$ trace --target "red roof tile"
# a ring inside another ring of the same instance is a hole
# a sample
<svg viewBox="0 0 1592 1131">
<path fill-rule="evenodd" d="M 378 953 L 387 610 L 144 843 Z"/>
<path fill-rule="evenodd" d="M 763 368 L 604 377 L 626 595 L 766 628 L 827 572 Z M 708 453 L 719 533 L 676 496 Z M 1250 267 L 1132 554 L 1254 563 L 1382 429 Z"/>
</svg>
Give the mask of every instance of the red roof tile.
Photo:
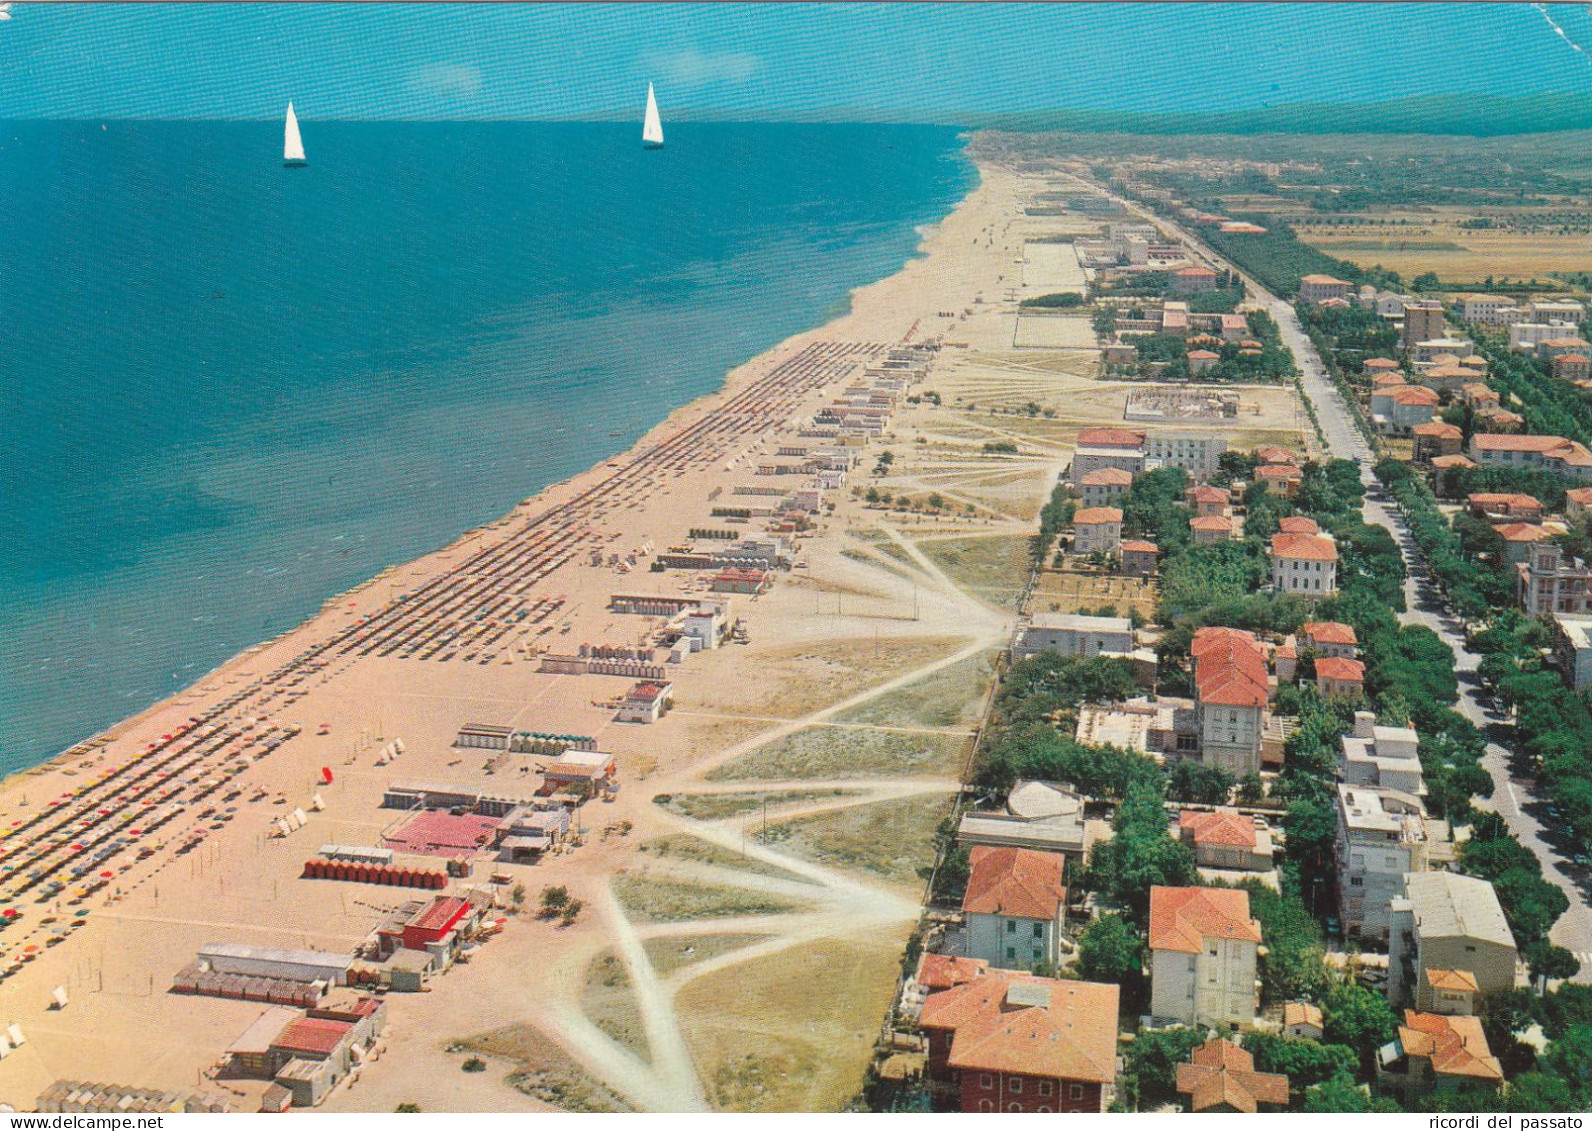
<svg viewBox="0 0 1592 1131">
<path fill-rule="evenodd" d="M 1325 656 L 1316 658 L 1315 667 L 1317 678 L 1342 682 L 1363 683 L 1365 665 L 1362 661 L 1340 657 Z"/>
<path fill-rule="evenodd" d="M 1179 830 L 1186 830 L 1196 845 L 1217 845 L 1255 849 L 1257 841 L 1254 819 L 1228 809 L 1218 809 L 1213 811 L 1181 811 L 1179 818 Z"/>
<path fill-rule="evenodd" d="M 1301 627 L 1300 634 L 1316 644 L 1357 645 L 1357 636 L 1352 626 L 1338 622 L 1308 622 Z"/>
<path fill-rule="evenodd" d="M 1267 666 L 1263 650 L 1253 634 L 1229 628 L 1205 627 L 1196 630 L 1191 647 L 1197 695 L 1201 704 L 1255 707 L 1264 706 L 1268 698 Z"/>
<path fill-rule="evenodd" d="M 1149 944 L 1152 950 L 1165 950 L 1197 954 L 1202 952 L 1206 938 L 1221 938 L 1260 943 L 1262 939 L 1260 923 L 1250 917 L 1248 893 L 1242 890 L 1193 887 L 1180 888 L 1152 886 L 1150 896 Z"/>
<path fill-rule="evenodd" d="M 952 1032 L 949 1065 L 962 1070 L 1001 1072 L 1080 1082 L 1111 1083 L 1116 1077 L 1117 1023 L 1120 990 L 1114 985 L 1050 979 L 1008 971 L 992 971 L 975 981 L 928 996 L 918 1020 L 922 1028 Z"/>
<path fill-rule="evenodd" d="M 975 846 L 970 853 L 971 872 L 961 908 L 968 914 L 996 914 L 1018 918 L 1053 920 L 1066 903 L 1066 889 L 1064 885 L 1065 857 L 1060 854 L 1023 849 Z"/>
<path fill-rule="evenodd" d="M 1316 535 L 1278 533 L 1271 538 L 1271 551 L 1276 558 L 1287 560 L 1338 561 L 1338 554 L 1334 544 L 1330 539 Z"/>
</svg>

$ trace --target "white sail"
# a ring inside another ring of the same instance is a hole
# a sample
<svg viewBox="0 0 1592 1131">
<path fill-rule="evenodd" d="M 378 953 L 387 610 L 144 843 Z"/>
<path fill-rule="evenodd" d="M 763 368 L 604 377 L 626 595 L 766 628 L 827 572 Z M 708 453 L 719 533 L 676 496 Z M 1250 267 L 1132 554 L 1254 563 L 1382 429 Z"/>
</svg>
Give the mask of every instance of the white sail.
<svg viewBox="0 0 1592 1131">
<path fill-rule="evenodd" d="M 284 162 L 290 164 L 305 163 L 306 159 L 297 119 L 291 101 L 286 110 L 284 153 Z"/>
<path fill-rule="evenodd" d="M 649 81 L 643 131 L 643 144 L 650 147 L 661 147 L 664 142 L 663 132 L 653 85 Z"/>
</svg>

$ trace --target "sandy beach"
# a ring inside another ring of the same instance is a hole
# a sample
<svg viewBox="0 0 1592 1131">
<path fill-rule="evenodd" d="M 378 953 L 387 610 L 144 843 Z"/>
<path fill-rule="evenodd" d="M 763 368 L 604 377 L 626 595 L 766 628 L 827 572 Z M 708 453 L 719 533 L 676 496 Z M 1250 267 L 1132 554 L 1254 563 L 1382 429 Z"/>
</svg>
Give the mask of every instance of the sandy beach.
<svg viewBox="0 0 1592 1131">
<path fill-rule="evenodd" d="M 380 807 L 387 786 L 417 780 L 530 796 L 542 758 L 455 747 L 455 732 L 469 722 L 589 737 L 618 760 L 618 795 L 581 807 L 582 844 L 531 864 L 496 864 L 483 854 L 462 890 L 504 871 L 531 894 L 562 884 L 585 905 L 573 926 L 510 913 L 505 931 L 418 994 L 389 994 L 383 1053 L 329 1098 L 330 1110 L 519 1110 L 543 1108 L 834 1110 L 855 1094 L 893 992 L 901 946 L 917 916 L 934 833 L 956 790 L 997 654 L 1010 634 L 1027 569 L 1027 535 L 1080 426 L 1121 421 L 1127 385 L 1102 379 L 1087 318 L 1019 318 L 1020 298 L 1086 283 L 1063 237 L 1099 222 L 1025 211 L 1056 178 L 982 161 L 978 184 L 897 274 L 855 292 L 850 312 L 735 369 L 721 391 L 675 411 L 626 453 L 528 499 L 504 518 L 334 599 L 311 621 L 234 659 L 180 694 L 0 787 L 5 873 L 1 906 L 21 913 L 0 935 L 0 1025 L 19 1023 L 29 1039 L 0 1063 L 0 1100 L 23 1110 L 60 1077 L 217 1092 L 254 1111 L 264 1082 L 213 1079 L 226 1047 L 262 1010 L 258 1003 L 170 994 L 171 977 L 211 941 L 348 950 L 411 894 L 403 889 L 298 878 L 321 844 L 380 845 L 396 814 Z M 896 345 L 938 341 L 919 404 L 901 404 L 800 543 L 799 563 L 762 595 L 731 597 L 748 638 L 669 666 L 675 709 L 651 726 L 616 722 L 614 704 L 631 679 L 538 672 L 537 653 L 641 644 L 662 620 L 612 611 L 613 593 L 703 594 L 702 570 L 649 571 L 657 553 L 688 542 L 814 413 Z M 1234 443 L 1300 439 L 1291 390 L 1248 388 Z M 913 501 L 905 510 L 868 505 L 869 486 Z M 276 819 L 301 807 L 308 827 L 277 837 Z M 482 1073 L 460 1072 L 466 1046 L 489 1061 Z M 376 759 L 396 739 L 405 753 L 385 765 Z M 894 455 L 885 475 L 869 475 L 883 450 Z M 57 985 L 71 1004 L 49 1008 Z"/>
</svg>

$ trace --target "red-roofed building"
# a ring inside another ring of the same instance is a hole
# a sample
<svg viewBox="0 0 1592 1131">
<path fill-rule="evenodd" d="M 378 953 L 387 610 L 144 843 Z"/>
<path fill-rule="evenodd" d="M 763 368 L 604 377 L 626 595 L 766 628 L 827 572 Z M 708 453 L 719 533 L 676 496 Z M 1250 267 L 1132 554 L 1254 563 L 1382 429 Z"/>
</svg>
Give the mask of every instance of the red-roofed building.
<svg viewBox="0 0 1592 1131">
<path fill-rule="evenodd" d="M 1199 376 L 1210 370 L 1220 359 L 1220 354 L 1202 348 L 1188 351 L 1186 358 L 1190 374 L 1194 376 Z"/>
<path fill-rule="evenodd" d="M 1149 945 L 1151 956 L 1151 1014 L 1157 1021 L 1178 1022 L 1188 1025 L 1253 1024 L 1258 1003 L 1256 985 L 1258 948 L 1262 941 L 1261 924 L 1250 915 L 1248 892 L 1237 889 L 1152 887 L 1150 894 Z"/>
<path fill-rule="evenodd" d="M 1221 516 L 1227 513 L 1230 502 L 1230 492 L 1214 486 L 1202 484 L 1188 488 L 1184 494 L 1196 516 Z"/>
<path fill-rule="evenodd" d="M 1471 435 L 1470 455 L 1480 465 L 1550 470 L 1581 481 L 1592 479 L 1592 454 L 1580 443 L 1557 436 L 1478 433 Z"/>
<path fill-rule="evenodd" d="M 1472 1016 L 1452 1016 L 1406 1010 L 1396 1041 L 1379 1053 L 1378 1079 L 1386 1085 L 1403 1088 L 1408 1095 L 1427 1095 L 1468 1085 L 1502 1083 L 1505 1078 L 1501 1064 L 1491 1052 L 1480 1019 Z"/>
<path fill-rule="evenodd" d="M 1192 848 L 1197 866 L 1209 869 L 1266 872 L 1274 867 L 1271 831 L 1264 821 L 1227 808 L 1218 808 L 1210 811 L 1183 810 L 1180 814 L 1177 829 L 1177 837 Z"/>
<path fill-rule="evenodd" d="M 1190 528 L 1194 545 L 1211 545 L 1231 540 L 1237 535 L 1233 520 L 1223 515 L 1202 515 L 1190 519 Z"/>
<path fill-rule="evenodd" d="M 1200 266 L 1191 266 L 1178 270 L 1174 276 L 1172 289 L 1174 293 L 1185 294 L 1204 292 L 1216 289 L 1218 278 L 1216 271 Z"/>
<path fill-rule="evenodd" d="M 1584 352 L 1565 352 L 1553 357 L 1553 373 L 1556 378 L 1569 381 L 1585 380 L 1592 376 L 1592 362 Z"/>
<path fill-rule="evenodd" d="M 673 685 L 667 682 L 643 681 L 634 684 L 621 703 L 617 717 L 622 722 L 652 723 L 658 721 L 670 708 L 673 698 Z"/>
<path fill-rule="evenodd" d="M 1206 627 L 1196 630 L 1191 646 L 1202 761 L 1226 770 L 1237 777 L 1259 771 L 1266 710 L 1269 697 L 1269 682 L 1265 652 L 1253 634 L 1229 628 Z"/>
<path fill-rule="evenodd" d="M 1188 1097 L 1191 1112 L 1240 1113 L 1255 1114 L 1264 1106 L 1271 1111 L 1285 1109 L 1289 1100 L 1289 1078 L 1284 1074 L 1255 1072 L 1253 1056 L 1238 1045 L 1224 1039 L 1211 1038 L 1192 1051 L 1190 1062 L 1178 1065 L 1176 1080 L 1177 1092 Z"/>
<path fill-rule="evenodd" d="M 1133 474 L 1120 468 L 1102 467 L 1087 473 L 1078 480 L 1077 487 L 1085 507 L 1099 507 L 1110 503 L 1129 492 L 1134 481 Z"/>
<path fill-rule="evenodd" d="M 1277 592 L 1294 593 L 1314 598 L 1330 596 L 1336 591 L 1337 550 L 1331 539 L 1317 535 L 1278 533 L 1271 538 L 1271 549 L 1273 562 L 1272 585 Z"/>
<path fill-rule="evenodd" d="M 1347 300 L 1355 291 L 1354 284 L 1331 276 L 1320 274 L 1311 274 L 1301 277 L 1297 297 L 1306 302 L 1319 304 L 1331 299 L 1340 299 Z"/>
<path fill-rule="evenodd" d="M 1411 430 L 1413 441 L 1413 459 L 1418 462 L 1430 462 L 1434 457 L 1458 454 L 1463 446 L 1463 435 L 1459 427 L 1440 420 L 1435 420 L 1414 426 Z"/>
<path fill-rule="evenodd" d="M 1117 552 L 1120 547 L 1123 513 L 1118 507 L 1094 507 L 1080 510 L 1075 513 L 1073 521 L 1074 533 L 1073 552 L 1080 555 L 1096 553 L 1110 554 Z"/>
<path fill-rule="evenodd" d="M 1041 963 L 1060 963 L 1066 911 L 1065 859 L 1064 855 L 1019 848 L 981 846 L 971 848 L 970 859 L 971 871 L 963 901 L 969 955 L 1000 967 L 1027 969 Z"/>
<path fill-rule="evenodd" d="M 1277 524 L 1279 533 L 1296 534 L 1319 534 L 1320 530 L 1319 525 L 1312 519 L 1307 516 L 1299 515 L 1282 517 Z"/>
<path fill-rule="evenodd" d="M 1142 431 L 1109 427 L 1088 427 L 1079 431 L 1075 443 L 1075 447 L 1108 448 L 1117 448 L 1133 450 L 1143 449 L 1147 433 Z"/>
<path fill-rule="evenodd" d="M 1299 640 L 1304 646 L 1316 652 L 1318 656 L 1332 656 L 1353 659 L 1357 650 L 1357 638 L 1353 627 L 1340 622 L 1308 622 L 1299 628 Z"/>
<path fill-rule="evenodd" d="M 963 1113 L 1015 1113 L 1104 1112 L 1116 1077 L 1119 986 L 1044 978 L 1005 970 L 992 970 L 976 980 L 928 996 L 918 1022 L 928 1039 L 928 1075 L 940 1095 L 948 1097 Z"/>
<path fill-rule="evenodd" d="M 1303 472 L 1292 464 L 1266 464 L 1257 468 L 1254 480 L 1264 484 L 1268 492 L 1286 498 L 1292 498 L 1297 492 L 1303 480 Z"/>
<path fill-rule="evenodd" d="M 1537 521 L 1544 515 L 1545 506 L 1535 497 L 1521 493 L 1477 492 L 1467 496 L 1467 506 L 1475 517 L 1484 518 L 1496 524 L 1525 521 Z"/>
<path fill-rule="evenodd" d="M 1297 467 L 1300 462 L 1300 456 L 1293 450 L 1274 445 L 1263 445 L 1254 450 L 1255 455 L 1262 465 L 1291 465 Z"/>
<path fill-rule="evenodd" d="M 1529 522 L 1505 522 L 1494 527 L 1504 544 L 1505 558 L 1510 564 L 1517 565 L 1524 564 L 1529 560 L 1531 546 L 1537 543 L 1550 540 L 1553 536 L 1552 532 L 1540 524 Z"/>
<path fill-rule="evenodd" d="M 921 956 L 915 979 L 918 985 L 930 993 L 948 989 L 971 982 L 985 975 L 991 966 L 986 961 L 960 956 L 925 953 Z"/>
<path fill-rule="evenodd" d="M 1158 567 L 1158 547 L 1153 543 L 1141 540 L 1129 540 L 1121 543 L 1120 549 L 1121 561 L 1121 572 L 1126 575 L 1147 577 L 1154 576 Z"/>
<path fill-rule="evenodd" d="M 1573 520 L 1584 521 L 1592 511 L 1592 487 L 1571 488 L 1566 493 L 1566 515 Z"/>
<path fill-rule="evenodd" d="M 1364 674 L 1365 666 L 1360 660 L 1329 656 L 1317 657 L 1315 664 L 1317 687 L 1323 696 L 1329 698 L 1339 697 L 1350 698 L 1362 696 L 1364 692 Z"/>
</svg>

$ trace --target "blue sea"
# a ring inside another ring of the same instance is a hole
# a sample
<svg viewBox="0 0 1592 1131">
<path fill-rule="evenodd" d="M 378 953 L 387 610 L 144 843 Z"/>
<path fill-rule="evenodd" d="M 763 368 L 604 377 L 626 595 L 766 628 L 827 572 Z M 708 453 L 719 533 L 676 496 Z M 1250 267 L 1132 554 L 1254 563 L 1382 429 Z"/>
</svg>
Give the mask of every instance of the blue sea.
<svg viewBox="0 0 1592 1131">
<path fill-rule="evenodd" d="M 444 544 L 542 488 L 625 448 L 672 409 L 719 387 L 728 369 L 846 309 L 849 290 L 893 273 L 914 254 L 919 227 L 944 217 L 977 178 L 953 129 L 897 126 L 677 124 L 662 151 L 642 151 L 633 125 L 510 123 L 306 123 L 307 169 L 282 168 L 280 123 L 39 122 L 0 124 L 0 772 L 32 765 L 189 684 L 229 657 L 314 615 L 327 597 Z"/>
</svg>

